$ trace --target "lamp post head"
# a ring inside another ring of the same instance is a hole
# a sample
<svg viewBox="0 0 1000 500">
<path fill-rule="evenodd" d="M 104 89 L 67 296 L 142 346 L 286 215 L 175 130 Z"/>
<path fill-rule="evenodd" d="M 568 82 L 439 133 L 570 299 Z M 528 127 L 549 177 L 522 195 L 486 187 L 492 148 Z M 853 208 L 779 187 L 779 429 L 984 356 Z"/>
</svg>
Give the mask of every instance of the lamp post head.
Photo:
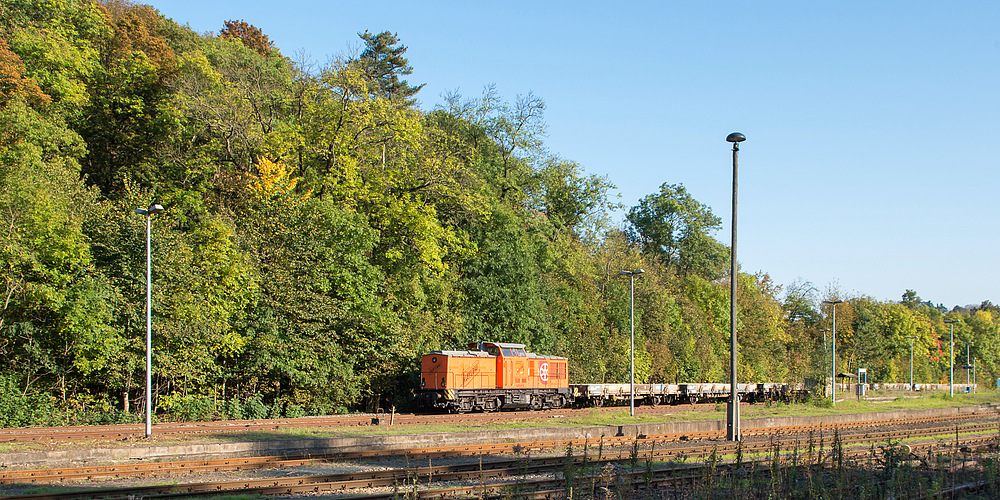
<svg viewBox="0 0 1000 500">
<path fill-rule="evenodd" d="M 619 275 L 633 276 L 634 275 L 643 274 L 645 270 L 641 269 L 636 270 L 632 271 L 623 270 L 619 272 Z"/>
<path fill-rule="evenodd" d="M 151 215 L 160 213 L 165 210 L 161 205 L 157 204 L 153 204 L 148 208 L 139 208 L 135 210 L 135 213 L 141 215 Z"/>
<path fill-rule="evenodd" d="M 824 300 L 823 302 L 824 304 L 828 304 L 835 305 L 843 302 L 842 300 L 838 300 L 830 301 Z"/>
<path fill-rule="evenodd" d="M 746 139 L 745 135 L 741 133 L 737 132 L 733 132 L 727 136 L 726 141 L 728 142 L 737 143 L 745 141 Z"/>
</svg>

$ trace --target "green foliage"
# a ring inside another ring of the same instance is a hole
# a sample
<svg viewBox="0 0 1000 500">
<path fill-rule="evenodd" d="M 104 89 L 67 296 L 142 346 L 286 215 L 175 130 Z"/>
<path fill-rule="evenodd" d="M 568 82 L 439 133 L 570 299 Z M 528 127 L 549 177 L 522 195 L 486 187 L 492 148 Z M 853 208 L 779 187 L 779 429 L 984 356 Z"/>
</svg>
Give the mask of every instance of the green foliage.
<svg viewBox="0 0 1000 500">
<path fill-rule="evenodd" d="M 159 396 L 159 408 L 162 408 L 173 420 L 185 422 L 204 421 L 212 419 L 216 412 L 215 402 L 212 397 L 203 395 L 187 394 L 171 394 Z"/>
<path fill-rule="evenodd" d="M 259 394 L 255 394 L 246 400 L 245 414 L 247 419 L 256 420 L 264 419 L 268 418 L 269 409 L 263 402 Z"/>
<path fill-rule="evenodd" d="M 295 404 L 289 404 L 285 407 L 284 414 L 285 418 L 297 418 L 302 417 L 306 415 L 306 410 L 302 406 Z"/>
<path fill-rule="evenodd" d="M 100 64 L 95 67 L 88 81 L 89 100 L 83 111 L 87 117 L 78 128 L 88 145 L 89 152 L 83 163 L 82 169 L 89 183 L 98 186 L 106 196 L 112 197 L 121 192 L 126 181 L 135 181 L 144 187 L 159 184 L 157 171 L 162 163 L 155 156 L 174 129 L 163 115 L 171 93 L 171 84 L 177 69 L 175 53 L 161 36 L 169 25 L 149 6 L 116 5 L 108 14 L 107 28 L 92 44 L 99 52 Z"/>
<path fill-rule="evenodd" d="M 408 75 L 412 73 L 412 68 L 405 57 L 406 47 L 400 44 L 399 35 L 384 31 L 374 35 L 366 31 L 357 35 L 364 41 L 365 47 L 359 58 L 365 71 L 366 77 L 373 82 L 383 96 L 390 99 L 400 99 L 408 103 L 413 103 L 412 97 L 425 85 L 411 86 L 405 80 L 399 79 L 400 75 Z"/>
<path fill-rule="evenodd" d="M 15 427 L 22 427 L 47 423 L 54 414 L 54 406 L 50 397 L 45 394 L 25 394 L 21 389 L 14 375 L 2 375 L 0 379 L 0 427 L 6 428 Z"/>
<path fill-rule="evenodd" d="M 682 185 L 665 184 L 660 187 L 660 193 L 644 197 L 638 205 L 630 210 L 626 218 L 632 226 L 630 234 L 634 242 L 640 246 L 646 254 L 657 256 L 667 268 L 673 268 L 684 274 L 693 273 L 711 280 L 722 276 L 728 263 L 728 254 L 725 246 L 711 237 L 711 233 L 721 228 L 721 219 L 714 215 L 708 207 L 694 200 Z"/>
<path fill-rule="evenodd" d="M 228 21 L 219 36 L 199 35 L 145 5 L 115 2 L 0 0 L 0 262 L 0 352 L 7 362 L 0 370 L 0 416 L 5 426 L 62 421 L 129 421 L 142 409 L 145 353 L 145 219 L 133 211 L 157 202 L 167 209 L 151 218 L 154 407 L 174 419 L 260 418 L 403 406 L 414 383 L 421 353 L 481 340 L 522 342 L 535 352 L 566 355 L 572 382 L 625 382 L 630 369 L 631 290 L 618 271 L 644 269 L 634 287 L 636 381 L 642 382 L 726 381 L 730 314 L 727 248 L 712 236 L 722 222 L 678 184 L 665 183 L 627 212 L 628 230 L 613 229 L 610 179 L 585 175 L 583 166 L 545 149 L 545 100 L 530 93 L 505 101 L 493 85 L 470 101 L 453 92 L 431 113 L 416 109 L 405 45 L 391 32 L 359 34 L 365 46 L 357 59 L 337 59 L 317 70 L 298 66 L 275 49 L 264 32 L 242 21 Z M 910 337 L 914 337 L 914 374 L 920 381 L 939 382 L 948 370 L 946 319 L 956 319 L 956 341 L 971 342 L 980 382 L 1000 375 L 1000 309 L 988 302 L 971 310 L 944 312 L 907 290 L 900 304 L 854 296 L 837 307 L 838 369 L 868 368 L 875 381 L 899 381 L 908 370 Z M 740 379 L 798 382 L 827 373 L 828 349 L 822 338 L 831 313 L 810 283 L 793 283 L 785 293 L 764 273 L 737 275 Z"/>
<path fill-rule="evenodd" d="M 58 0 L 4 0 L 0 5 L 0 29 L 10 48 L 24 63 L 27 70 L 25 76 L 34 80 L 51 100 L 53 107 L 52 112 L 67 118 L 77 118 L 88 100 L 87 80 L 99 66 L 98 53 L 93 46 L 94 41 L 107 34 L 108 28 L 106 21 L 96 3 Z"/>
<path fill-rule="evenodd" d="M 464 265 L 465 275 L 461 283 L 466 313 L 464 338 L 457 339 L 460 344 L 485 339 L 524 343 L 536 349 L 552 345 L 551 332 L 546 321 L 542 286 L 536 257 L 541 243 L 528 229 L 520 227 L 515 216 L 504 208 L 491 216 L 489 224 L 482 228 L 477 240 L 478 254 Z"/>
<path fill-rule="evenodd" d="M 246 419 L 246 413 L 244 404 L 237 398 L 233 398 L 226 401 L 223 406 L 223 418 L 230 420 L 242 420 Z"/>
</svg>

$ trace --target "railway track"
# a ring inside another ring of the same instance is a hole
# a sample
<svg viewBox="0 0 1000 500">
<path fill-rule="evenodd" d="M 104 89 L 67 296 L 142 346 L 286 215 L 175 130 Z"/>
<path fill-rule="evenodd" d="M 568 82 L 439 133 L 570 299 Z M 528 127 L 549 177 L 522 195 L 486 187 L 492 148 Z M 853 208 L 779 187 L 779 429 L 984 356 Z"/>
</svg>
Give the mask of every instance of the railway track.
<svg viewBox="0 0 1000 500">
<path fill-rule="evenodd" d="M 387 413 L 359 414 L 283 419 L 219 421 L 207 422 L 156 423 L 152 425 L 153 436 L 170 436 L 228 434 L 314 428 L 334 428 L 399 425 L 483 424 L 535 420 L 558 419 L 589 414 L 594 411 L 619 412 L 621 407 L 594 408 L 461 414 L 397 414 Z M 145 435 L 144 424 L 121 424 L 119 425 L 16 428 L 0 429 L 0 442 L 60 442 L 92 440 L 127 441 L 143 439 Z M 636 407 L 637 415 L 658 415 L 692 411 L 714 411 L 716 406 L 713 402 L 670 406 Z"/>
<path fill-rule="evenodd" d="M 242 492 L 263 495 L 286 495 L 304 493 L 352 491 L 362 488 L 401 488 L 439 481 L 477 481 L 480 495 L 510 487 L 510 482 L 502 479 L 516 476 L 523 477 L 549 474 L 566 464 L 566 457 L 524 459 L 532 453 L 564 448 L 583 450 L 572 457 L 577 462 L 587 462 L 589 449 L 591 463 L 614 464 L 623 461 L 651 460 L 676 462 L 740 453 L 747 456 L 772 453 L 777 449 L 786 451 L 821 449 L 823 440 L 832 444 L 830 432 L 837 432 L 839 445 L 845 448 L 858 448 L 847 453 L 867 453 L 874 449 L 873 443 L 886 443 L 918 439 L 924 441 L 908 445 L 914 450 L 936 446 L 954 449 L 996 445 L 998 430 L 998 422 L 957 422 L 954 418 L 940 419 L 922 418 L 904 422 L 895 421 L 890 424 L 935 425 L 927 428 L 902 430 L 877 430 L 891 422 L 872 422 L 862 425 L 812 427 L 800 426 L 770 429 L 777 432 L 768 439 L 759 436 L 741 443 L 686 442 L 678 435 L 603 438 L 600 443 L 576 440 L 553 442 L 490 445 L 478 448 L 456 447 L 433 449 L 405 450 L 409 457 L 439 457 L 461 455 L 480 455 L 479 463 L 430 467 L 416 467 L 370 472 L 183 484 L 84 490 L 55 494 L 1 497 L 6 498 L 58 499 L 79 498 L 153 498 L 166 495 L 191 496 L 224 492 Z M 292 459 L 272 457 L 260 457 L 255 459 L 179 462 L 168 464 L 152 464 L 6 472 L 0 478 L 3 483 L 44 483 L 71 482 L 111 477 L 174 475 L 181 473 L 272 467 L 292 467 L 335 458 L 313 457 Z M 481 454 L 492 453 L 515 453 L 520 459 L 483 462 Z M 337 454 L 336 460 L 366 458 L 374 455 L 366 451 L 353 454 Z M 670 472 L 656 472 L 666 482 L 675 481 L 679 468 L 675 463 Z M 560 479 L 547 479 L 530 487 L 544 490 L 551 480 L 558 487 Z M 468 487 L 461 487 L 448 494 L 456 494 Z M 386 498 L 380 494 L 369 498 Z M 502 482 L 486 484 L 486 480 Z M 703 435 L 700 439 L 715 439 Z"/>
<path fill-rule="evenodd" d="M 528 450 L 546 448 L 550 443 L 529 443 L 518 451 L 522 458 L 453 465 L 402 468 L 379 471 L 315 475 L 295 477 L 239 480 L 122 488 L 84 489 L 62 493 L 0 497 L 6 499 L 58 500 L 104 498 L 157 498 L 182 495 L 186 497 L 217 495 L 222 492 L 261 495 L 286 495 L 314 493 L 353 492 L 383 487 L 383 492 L 355 498 L 389 498 L 403 490 L 419 498 L 510 494 L 513 487 L 522 493 L 547 491 L 565 494 L 566 478 L 558 475 L 570 462 L 591 471 L 574 479 L 587 479 L 594 483 L 607 480 L 608 471 L 613 471 L 616 480 L 662 487 L 672 487 L 703 478 L 703 474 L 695 473 L 705 465 L 688 461 L 737 454 L 747 457 L 815 448 L 817 456 L 829 452 L 819 444 L 824 438 L 815 434 L 818 427 L 807 437 L 797 436 L 740 443 L 715 442 L 656 449 L 656 439 L 607 439 L 598 455 L 585 452 L 567 456 L 528 458 Z M 837 440 L 841 453 L 848 457 L 874 453 L 873 443 L 887 443 L 919 439 L 906 445 L 910 454 L 932 449 L 965 450 L 997 445 L 997 422 L 960 425 L 942 424 L 933 428 L 839 434 Z M 634 472 L 635 463 L 648 460 L 671 461 L 670 465 Z M 425 485 L 464 482 L 462 487 L 447 486 L 427 489 Z M 622 469 L 622 463 L 631 462 L 632 469 Z M 439 450 L 439 454 L 448 454 L 449 450 Z M 824 439 L 833 444 L 828 434 Z"/>
<path fill-rule="evenodd" d="M 156 423 L 152 425 L 152 433 L 157 436 L 224 434 L 311 428 L 333 428 L 392 425 L 432 425 L 473 423 L 477 424 L 531 420 L 557 419 L 588 414 L 592 411 L 620 411 L 621 407 L 606 407 L 599 409 L 570 409 L 535 411 L 518 411 L 453 415 L 449 414 L 396 414 L 388 413 L 358 414 L 287 419 L 245 420 L 179 423 Z M 87 440 L 112 440 L 117 441 L 141 439 L 145 436 L 145 424 L 121 424 L 119 425 L 13 428 L 0 429 L 0 442 L 41 442 Z M 653 415 L 689 411 L 712 411 L 715 407 L 714 402 L 694 405 L 661 406 L 636 408 L 637 413 Z"/>
<path fill-rule="evenodd" d="M 119 478 L 131 476 L 147 476 L 152 477 L 203 472 L 235 471 L 268 468 L 288 468 L 333 461 L 361 460 L 392 455 L 420 458 L 443 458 L 467 456 L 537 453 L 563 449 L 599 446 L 611 448 L 638 444 L 642 447 L 652 448 L 673 443 L 691 441 L 715 441 L 723 438 L 726 433 L 719 431 L 634 436 L 611 436 L 596 440 L 577 439 L 528 442 L 484 443 L 444 447 L 391 450 L 372 450 L 291 456 L 270 456 L 123 464 L 57 468 L 13 470 L 0 471 L 0 484 L 61 482 L 102 478 Z M 788 426 L 746 430 L 743 437 L 749 444 L 755 438 L 777 435 L 786 436 L 839 432 L 846 436 L 860 431 L 873 438 L 890 439 L 898 438 L 898 433 L 911 433 L 918 436 L 921 430 L 873 433 L 865 430 L 901 424 L 899 420 L 873 420 L 869 421 L 844 423 L 834 426 Z M 941 424 L 976 419 L 974 415 L 951 415 L 953 416 L 913 418 L 906 421 L 906 425 Z M 975 423 L 954 426 L 962 432 L 985 432 L 999 429 L 995 423 Z"/>
</svg>

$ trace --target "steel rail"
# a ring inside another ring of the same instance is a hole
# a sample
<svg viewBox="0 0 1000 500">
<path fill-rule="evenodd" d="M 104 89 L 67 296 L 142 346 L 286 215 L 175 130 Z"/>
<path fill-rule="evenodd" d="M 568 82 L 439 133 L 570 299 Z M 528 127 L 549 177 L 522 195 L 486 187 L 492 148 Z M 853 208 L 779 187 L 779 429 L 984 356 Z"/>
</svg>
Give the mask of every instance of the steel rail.
<svg viewBox="0 0 1000 500">
<path fill-rule="evenodd" d="M 153 427 L 157 435 L 168 435 L 234 433 L 310 428 L 375 426 L 388 424 L 387 419 L 394 425 L 429 425 L 447 423 L 458 424 L 559 418 L 574 414 L 591 412 L 592 408 L 584 409 L 565 408 L 560 410 L 501 412 L 457 415 L 443 414 L 395 414 L 377 413 L 277 419 L 179 423 L 155 423 Z M 110 439 L 117 440 L 142 439 L 145 431 L 144 424 L 123 424 L 119 425 L 15 428 L 0 429 L 0 442 L 22 442 L 86 440 L 91 439 Z M 684 405 L 676 406 L 644 407 L 641 412 L 654 414 L 666 412 L 691 411 Z M 614 406 L 609 411 L 618 411 Z"/>
<path fill-rule="evenodd" d="M 46 469 L 7 470 L 0 472 L 0 484 L 31 483 L 142 475 L 153 476 L 204 471 L 243 470 L 270 467 L 291 467 L 326 461 L 359 459 L 385 456 L 390 454 L 424 458 L 434 458 L 472 455 L 539 452 L 554 449 L 578 447 L 605 446 L 610 449 L 637 444 L 644 447 L 654 447 L 659 444 L 722 438 L 720 431 L 705 433 L 679 433 L 645 436 L 613 436 L 596 439 L 581 439 L 542 441 L 526 443 L 487 443 L 468 445 L 400 450 L 367 450 L 293 456 L 272 456 L 122 464 Z M 777 427 L 766 429 L 769 435 L 803 434 L 807 432 L 844 431 L 875 426 L 926 423 L 933 421 L 954 421 L 954 418 L 929 418 L 924 417 L 903 421 L 873 421 L 835 426 L 797 426 Z M 974 423 L 963 428 L 963 432 L 973 432 L 996 428 L 996 423 Z M 917 430 L 894 431 L 913 434 Z M 747 432 L 746 435 L 763 435 L 763 433 Z M 891 434 L 881 433 L 887 440 Z M 748 442 L 746 446 L 757 446 L 752 442 Z"/>
<path fill-rule="evenodd" d="M 372 472 L 309 476 L 294 478 L 247 480 L 221 482 L 80 491 L 56 494 L 33 495 L 2 498 L 43 499 L 129 497 L 154 498 L 159 495 L 195 494 L 239 491 L 260 494 L 289 494 L 310 492 L 341 491 L 349 489 L 394 486 L 413 484 L 417 481 L 476 479 L 480 481 L 513 475 L 543 472 L 566 465 L 566 457 L 536 458 L 529 463 L 522 459 L 453 466 L 421 467 Z M 590 460 L 590 464 L 626 461 L 642 458 L 668 458 L 679 454 L 688 458 L 705 457 L 715 454 L 720 456 L 740 450 L 745 454 L 775 451 L 775 442 L 766 443 L 730 443 L 722 445 L 691 447 L 680 450 L 645 450 L 641 452 L 627 451 L 612 453 L 599 460 Z M 996 434 L 987 436 L 956 438 L 956 445 L 988 445 L 997 443 Z M 888 432 L 873 435 L 857 436 L 856 442 L 874 442 L 883 440 Z M 801 439 L 781 440 L 777 446 L 786 448 L 790 444 L 801 445 Z M 949 442 L 953 428 L 936 428 L 937 435 L 946 435 Z M 587 455 L 575 455 L 574 460 L 586 462 Z M 896 431 L 900 436 L 922 430 Z M 869 450 L 858 450 L 844 453 L 867 453 Z M 852 444 L 846 440 L 841 440 L 841 445 Z M 987 430 L 993 432 L 993 426 L 989 425 Z M 820 436 L 814 436 L 813 441 L 820 440 Z M 931 443 L 923 446 L 935 446 Z"/>
<path fill-rule="evenodd" d="M 145 498 L 212 496 L 222 493 L 239 493 L 259 495 L 288 495 L 313 493 L 341 492 L 354 487 L 392 487 L 394 491 L 353 497 L 366 500 L 396 498 L 401 494 L 414 498 L 433 498 L 486 497 L 492 495 L 501 495 L 519 498 L 550 498 L 566 494 L 566 478 L 555 477 L 537 480 L 520 479 L 514 482 L 485 484 L 486 480 L 553 472 L 566 464 L 564 458 L 555 458 L 555 464 L 523 466 L 504 469 L 481 470 L 450 474 L 446 473 L 426 478 L 415 475 L 404 475 L 378 480 L 361 480 L 353 484 L 324 480 L 330 477 L 312 476 L 280 484 L 275 480 L 266 480 L 269 484 L 255 484 L 242 481 L 240 489 L 220 488 L 218 483 L 205 483 L 196 487 L 183 485 L 97 491 L 36 495 L 4 498 L 28 500 L 63 500 L 67 498 L 134 498 L 140 495 Z M 599 466 L 616 460 L 602 460 L 589 463 L 599 471 L 575 477 L 577 481 L 590 479 L 595 485 L 599 479 L 606 485 L 623 478 L 625 483 L 645 487 L 691 487 L 704 479 L 704 474 L 690 474 L 685 472 L 704 469 L 704 464 L 684 464 L 639 471 L 616 471 L 613 475 L 605 474 Z M 479 484 L 418 490 L 417 485 L 423 478 L 428 484 L 434 479 L 440 481 L 479 480 Z M 996 436 L 984 439 L 968 440 L 959 443 L 964 445 L 991 446 L 996 444 Z M 742 465 L 753 463 L 758 470 L 766 469 L 771 457 L 758 460 L 745 460 Z M 842 451 L 845 457 L 868 456 L 872 449 Z M 721 464 L 717 467 L 723 470 L 739 464 Z M 823 466 L 809 463 L 806 467 Z M 921 446 L 933 447 L 933 442 Z"/>
</svg>

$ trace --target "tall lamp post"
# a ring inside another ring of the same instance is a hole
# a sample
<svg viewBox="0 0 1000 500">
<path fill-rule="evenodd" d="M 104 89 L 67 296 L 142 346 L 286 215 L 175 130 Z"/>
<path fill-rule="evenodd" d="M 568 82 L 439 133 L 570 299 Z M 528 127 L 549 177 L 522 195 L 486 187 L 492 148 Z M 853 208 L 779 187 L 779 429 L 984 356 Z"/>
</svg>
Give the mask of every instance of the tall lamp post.
<svg viewBox="0 0 1000 500">
<path fill-rule="evenodd" d="M 830 304 L 833 310 L 832 315 L 832 326 L 831 330 L 832 340 L 832 383 L 831 387 L 832 405 L 835 405 L 836 401 L 836 394 L 835 396 L 836 388 L 836 305 L 843 302 L 842 300 L 836 300 L 832 301 L 823 301 L 824 304 Z"/>
<path fill-rule="evenodd" d="M 953 398 L 954 394 L 954 336 L 953 327 L 954 323 L 960 322 L 958 320 L 945 320 L 944 323 L 950 325 L 950 332 L 951 336 L 950 347 L 950 375 L 949 379 L 950 387 L 950 394 Z"/>
<path fill-rule="evenodd" d="M 969 386 L 968 392 L 971 393 L 971 382 L 970 371 L 971 367 L 970 346 L 975 342 L 964 342 L 967 348 L 967 362 L 965 367 L 967 371 L 967 386 Z"/>
<path fill-rule="evenodd" d="M 135 214 L 146 215 L 146 261 L 147 265 L 146 302 L 146 376 L 145 384 L 146 398 L 146 411 L 145 438 L 151 437 L 152 431 L 151 423 L 152 419 L 151 374 L 152 345 L 151 324 L 151 216 L 165 210 L 160 204 L 154 204 L 147 208 L 139 208 L 135 210 Z"/>
<path fill-rule="evenodd" d="M 737 284 L 738 280 L 737 267 L 737 209 L 738 175 L 738 159 L 739 143 L 746 140 L 745 134 L 734 132 L 727 136 L 726 141 L 733 144 L 732 153 L 733 157 L 732 204 L 731 268 L 731 343 L 730 384 L 731 393 L 727 415 L 727 440 L 732 441 L 740 441 L 741 437 L 737 376 Z"/>
<path fill-rule="evenodd" d="M 919 337 L 913 336 L 908 336 L 907 339 L 910 339 L 911 347 L 910 371 L 910 387 L 911 393 L 914 389 L 913 372 L 913 356 L 914 340 Z"/>
<path fill-rule="evenodd" d="M 827 353 L 828 349 L 827 334 L 830 330 L 831 329 L 821 329 L 819 330 L 823 335 L 824 356 L 824 358 Z"/>
<path fill-rule="evenodd" d="M 632 271 L 620 271 L 619 275 L 627 275 L 630 279 L 630 415 L 634 417 L 634 377 L 635 373 L 634 366 L 634 276 L 644 273 L 644 270 L 639 269 Z"/>
</svg>

